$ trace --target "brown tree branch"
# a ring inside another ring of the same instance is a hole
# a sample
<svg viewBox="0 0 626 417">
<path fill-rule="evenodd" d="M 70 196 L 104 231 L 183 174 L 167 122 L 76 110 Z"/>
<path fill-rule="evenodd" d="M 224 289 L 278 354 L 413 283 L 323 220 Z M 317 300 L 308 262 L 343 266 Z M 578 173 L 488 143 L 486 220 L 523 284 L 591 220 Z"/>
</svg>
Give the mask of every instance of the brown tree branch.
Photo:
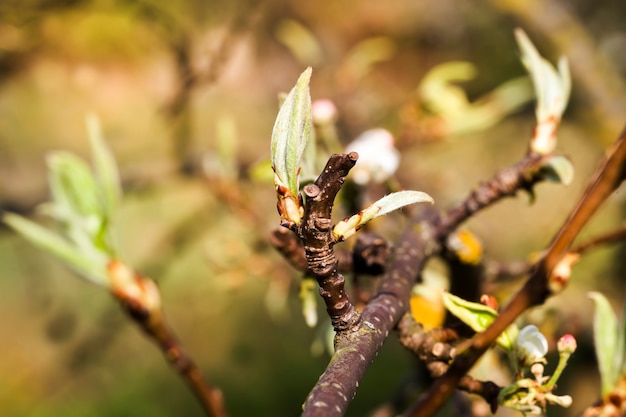
<svg viewBox="0 0 626 417">
<path fill-rule="evenodd" d="M 543 177 L 539 175 L 543 157 L 536 154 L 528 154 L 524 159 L 512 167 L 499 172 L 493 179 L 483 184 L 467 198 L 465 202 L 442 217 L 433 211 L 425 212 L 421 221 L 410 225 L 396 243 L 392 258 L 385 272 L 379 291 L 366 306 L 361 315 L 361 321 L 356 329 L 338 334 L 335 343 L 336 350 L 326 370 L 310 393 L 304 405 L 303 417 L 319 416 L 330 417 L 343 415 L 368 367 L 389 334 L 408 308 L 411 289 L 429 257 L 441 250 L 441 242 L 460 224 L 478 211 L 506 197 L 514 196 L 520 188 L 529 189 Z"/>
<path fill-rule="evenodd" d="M 358 386 L 370 364 L 374 359 L 383 343 L 408 306 L 409 291 L 402 291 L 410 288 L 426 257 L 427 250 L 426 243 L 433 240 L 420 238 L 418 233 L 409 228 L 397 243 L 393 259 L 387 269 L 381 290 L 373 297 L 364 310 L 358 328 L 353 331 L 338 333 L 335 342 L 335 352 L 327 368 L 305 401 L 302 415 L 309 417 L 325 417 L 342 416 L 356 393 Z"/>
<path fill-rule="evenodd" d="M 226 417 L 222 392 L 211 385 L 189 355 L 185 352 L 170 326 L 166 323 L 161 305 L 159 292 L 154 281 L 139 275 L 122 263 L 117 261 L 112 261 L 107 268 L 111 282 L 111 290 L 113 295 L 120 303 L 124 310 L 128 315 L 161 350 L 165 358 L 187 384 L 199 401 L 208 416 L 215 417 Z"/>
<path fill-rule="evenodd" d="M 354 328 L 361 318 L 345 292 L 345 278 L 338 272 L 338 261 L 333 248 L 336 241 L 332 231 L 333 224 L 331 218 L 334 201 L 350 169 L 355 165 L 359 155 L 353 152 L 349 154 L 338 154 L 332 155 L 323 171 L 314 184 L 310 184 L 304 187 L 305 205 L 304 215 L 301 222 L 297 228 L 297 233 L 303 243 L 308 269 L 312 276 L 317 279 L 320 289 L 320 293 L 326 304 L 327 311 L 334 329 L 339 332 Z"/>
<path fill-rule="evenodd" d="M 408 411 L 407 416 L 418 417 L 432 416 L 441 406 L 451 394 L 461 379 L 507 327 L 528 308 L 542 304 L 551 293 L 550 286 L 551 272 L 567 252 L 574 239 L 599 207 L 621 183 L 624 178 L 626 155 L 626 130 L 624 130 L 617 141 L 611 148 L 607 156 L 592 178 L 578 203 L 553 240 L 547 252 L 521 290 L 517 293 L 485 332 L 476 335 L 470 342 L 468 347 L 458 355 L 446 373 L 436 381 L 426 395 Z"/>
</svg>

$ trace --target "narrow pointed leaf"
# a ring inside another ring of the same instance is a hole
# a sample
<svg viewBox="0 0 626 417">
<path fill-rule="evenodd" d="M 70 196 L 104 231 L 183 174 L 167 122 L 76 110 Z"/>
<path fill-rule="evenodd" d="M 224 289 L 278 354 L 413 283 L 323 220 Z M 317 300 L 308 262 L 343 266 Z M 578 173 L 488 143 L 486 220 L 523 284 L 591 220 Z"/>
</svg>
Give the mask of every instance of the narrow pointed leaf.
<svg viewBox="0 0 626 417">
<path fill-rule="evenodd" d="M 340 222 L 334 227 L 333 232 L 339 240 L 346 239 L 351 236 L 361 227 L 368 222 L 376 218 L 408 205 L 423 202 L 435 203 L 432 197 L 423 192 L 406 190 L 390 194 L 380 199 L 368 207 L 356 214 Z"/>
<path fill-rule="evenodd" d="M 591 292 L 587 295 L 594 301 L 595 306 L 594 321 L 594 341 L 597 360 L 601 377 L 602 395 L 606 394 L 612 391 L 620 371 L 620 366 L 616 367 L 614 362 L 617 354 L 619 329 L 617 317 L 613 311 L 610 304 L 604 295 L 598 292 Z"/>
<path fill-rule="evenodd" d="M 90 115 L 87 119 L 88 134 L 91 145 L 92 156 L 94 168 L 101 192 L 102 203 L 106 217 L 109 219 L 113 216 L 118 205 L 121 195 L 121 188 L 119 174 L 113 154 L 103 138 L 99 121 L 96 116 Z"/>
<path fill-rule="evenodd" d="M 68 152 L 57 151 L 50 154 L 47 159 L 49 170 L 49 181 L 54 204 L 58 206 L 62 211 L 86 216 L 91 215 L 101 215 L 101 203 L 99 200 L 96 182 L 87 163 L 84 160 L 73 154 Z"/>
<path fill-rule="evenodd" d="M 536 115 L 538 123 L 544 122 L 550 117 L 560 119 L 567 105 L 569 98 L 571 87 L 571 79 L 567 62 L 565 58 L 561 59 L 558 64 L 558 71 L 546 60 L 541 56 L 533 44 L 523 30 L 517 29 L 514 33 L 522 54 L 522 60 L 530 75 L 534 85 L 537 98 Z"/>
<path fill-rule="evenodd" d="M 373 218 L 380 217 L 405 206 L 422 202 L 435 203 L 432 197 L 426 193 L 417 191 L 404 190 L 406 191 L 401 191 L 390 194 L 376 201 L 372 206 L 377 206 L 379 209 Z"/>
<path fill-rule="evenodd" d="M 309 89 L 309 83 L 312 70 L 308 67 L 301 75 L 294 87 L 287 96 L 280 109 L 273 130 L 271 144 L 271 160 L 276 173 L 280 179 L 295 196 L 298 192 L 298 176 L 302 155 L 306 146 L 312 135 L 311 99 Z"/>
<path fill-rule="evenodd" d="M 81 275 L 94 283 L 107 287 L 108 281 L 106 270 L 106 256 L 92 258 L 87 256 L 78 248 L 71 244 L 61 236 L 36 223 L 16 214 L 7 213 L 2 216 L 3 222 L 7 224 L 32 244 L 55 256 L 65 263 Z"/>
<path fill-rule="evenodd" d="M 448 292 L 442 294 L 444 305 L 448 311 L 466 324 L 476 332 L 482 332 L 488 328 L 498 315 L 497 311 L 483 304 L 471 302 L 467 301 Z M 512 350 L 518 334 L 517 326 L 511 325 L 499 336 L 496 342 L 503 348 L 507 350 Z"/>
</svg>

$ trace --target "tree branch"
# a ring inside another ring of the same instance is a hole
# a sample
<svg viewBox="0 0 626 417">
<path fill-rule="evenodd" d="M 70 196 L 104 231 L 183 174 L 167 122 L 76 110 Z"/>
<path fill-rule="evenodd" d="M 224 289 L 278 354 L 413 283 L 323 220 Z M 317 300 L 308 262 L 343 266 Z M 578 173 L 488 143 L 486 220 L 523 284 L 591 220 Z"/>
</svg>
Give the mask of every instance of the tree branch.
<svg viewBox="0 0 626 417">
<path fill-rule="evenodd" d="M 599 207 L 621 183 L 624 178 L 626 155 L 626 130 L 624 130 L 617 141 L 611 148 L 607 156 L 592 178 L 578 203 L 555 237 L 546 254 L 537 266 L 521 290 L 517 293 L 485 332 L 476 335 L 470 342 L 468 347 L 458 355 L 446 373 L 436 381 L 426 395 L 409 410 L 407 416 L 424 417 L 433 415 L 451 394 L 461 379 L 507 327 L 528 308 L 542 304 L 551 293 L 550 286 L 551 272 L 567 252 L 574 239 Z"/>
<path fill-rule="evenodd" d="M 334 329 L 339 332 L 354 328 L 360 320 L 360 316 L 350 301 L 345 289 L 345 280 L 338 270 L 338 261 L 333 248 L 336 241 L 332 231 L 332 221 L 331 217 L 334 200 L 341 187 L 348 172 L 355 165 L 359 155 L 353 152 L 349 154 L 338 154 L 332 155 L 323 171 L 314 184 L 310 184 L 304 187 L 305 205 L 304 215 L 297 229 L 297 233 L 303 243 L 308 269 L 313 277 L 317 278 L 320 288 L 320 294 L 324 300 Z"/>
<path fill-rule="evenodd" d="M 442 217 L 434 211 L 424 211 L 421 221 L 408 226 L 405 232 L 396 243 L 393 256 L 385 272 L 379 291 L 366 306 L 361 315 L 361 321 L 354 331 L 344 334 L 338 333 L 335 343 L 336 350 L 326 370 L 310 393 L 304 405 L 303 416 L 333 417 L 343 415 L 367 369 L 390 332 L 408 309 L 411 290 L 427 259 L 441 250 L 441 242 L 459 225 L 478 211 L 506 197 L 514 196 L 519 189 L 531 189 L 534 184 L 544 178 L 539 174 L 543 159 L 541 155 L 530 153 L 519 163 L 496 174 L 493 179 L 481 185 L 461 204 Z"/>
</svg>

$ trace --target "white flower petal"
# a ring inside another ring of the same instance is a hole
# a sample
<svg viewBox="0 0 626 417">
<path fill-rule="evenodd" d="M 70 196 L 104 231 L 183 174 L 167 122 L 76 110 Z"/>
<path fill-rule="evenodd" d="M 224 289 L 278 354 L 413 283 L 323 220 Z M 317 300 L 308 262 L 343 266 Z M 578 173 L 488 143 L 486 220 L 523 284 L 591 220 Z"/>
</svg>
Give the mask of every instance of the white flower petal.
<svg viewBox="0 0 626 417">
<path fill-rule="evenodd" d="M 547 354 L 548 348 L 548 341 L 535 325 L 529 325 L 521 329 L 516 342 L 516 349 L 518 358 L 526 365 L 532 364 L 541 361 L 543 357 Z"/>
</svg>

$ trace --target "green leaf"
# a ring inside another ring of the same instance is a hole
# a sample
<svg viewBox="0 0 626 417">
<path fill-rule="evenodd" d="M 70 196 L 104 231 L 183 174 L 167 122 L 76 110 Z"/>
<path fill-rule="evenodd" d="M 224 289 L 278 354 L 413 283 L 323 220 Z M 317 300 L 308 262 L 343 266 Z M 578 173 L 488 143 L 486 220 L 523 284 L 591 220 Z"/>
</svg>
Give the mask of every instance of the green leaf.
<svg viewBox="0 0 626 417">
<path fill-rule="evenodd" d="M 91 145 L 92 157 L 97 180 L 98 181 L 102 202 L 103 210 L 107 220 L 109 220 L 113 217 L 122 193 L 119 174 L 115 160 L 111 151 L 103 138 L 99 121 L 95 115 L 89 115 L 87 119 L 87 124 L 88 134 Z"/>
<path fill-rule="evenodd" d="M 623 356 L 623 352 L 617 350 L 622 343 L 619 339 L 623 339 L 616 315 L 613 311 L 610 304 L 604 295 L 598 292 L 591 292 L 587 294 L 595 302 L 594 327 L 594 341 L 597 360 L 601 377 L 602 396 L 612 391 L 619 376 L 621 368 Z"/>
<path fill-rule="evenodd" d="M 555 155 L 547 158 L 544 162 L 541 168 L 541 173 L 545 179 L 556 182 L 559 182 L 566 186 L 572 183 L 574 176 L 574 168 L 572 163 L 567 157 L 559 155 Z"/>
<path fill-rule="evenodd" d="M 318 320 L 317 307 L 317 291 L 318 285 L 315 279 L 306 277 L 302 280 L 300 284 L 299 298 L 300 298 L 302 305 L 302 313 L 308 327 L 313 328 L 317 325 Z"/>
<path fill-rule="evenodd" d="M 12 228 L 30 242 L 34 245 L 57 257 L 81 275 L 94 283 L 108 288 L 108 279 L 106 267 L 107 263 L 107 257 L 103 254 L 89 257 L 77 247 L 69 243 L 66 239 L 38 224 L 18 215 L 10 213 L 5 213 L 2 217 L 3 222 Z"/>
<path fill-rule="evenodd" d="M 273 130 L 271 144 L 271 156 L 272 164 L 278 177 L 294 195 L 298 195 L 298 177 L 302 155 L 306 146 L 312 135 L 311 99 L 309 89 L 309 84 L 312 70 L 309 66 L 300 76 L 296 84 L 287 96 L 280 109 Z"/>
<path fill-rule="evenodd" d="M 63 221 L 65 217 L 70 217 L 75 214 L 86 217 L 95 215 L 101 217 L 102 209 L 96 182 L 88 165 L 85 161 L 72 153 L 61 151 L 57 151 L 50 154 L 47 159 L 49 171 L 49 182 L 56 214 L 61 217 L 57 219 Z"/>
<path fill-rule="evenodd" d="M 343 220 L 334 227 L 333 232 L 338 239 L 342 240 L 347 238 L 354 234 L 361 227 L 368 222 L 376 218 L 387 214 L 405 206 L 422 202 L 434 203 L 432 197 L 423 192 L 406 190 L 390 194 L 380 199 L 365 209 L 354 215 L 349 218 Z"/>
<path fill-rule="evenodd" d="M 448 311 L 477 332 L 482 332 L 488 328 L 498 315 L 497 311 L 483 304 L 471 302 L 467 301 L 448 292 L 442 294 L 444 305 Z M 501 347 L 509 351 L 513 350 L 515 341 L 519 332 L 516 325 L 511 325 L 500 335 L 496 341 Z"/>
<path fill-rule="evenodd" d="M 425 192 L 406 190 L 404 191 L 395 192 L 385 196 L 371 205 L 372 211 L 371 218 L 369 213 L 363 217 L 370 220 L 387 214 L 405 206 L 422 202 L 426 202 L 434 204 L 434 201 L 432 197 Z M 364 214 L 365 212 L 369 209 L 365 209 Z"/>
<path fill-rule="evenodd" d="M 558 63 L 558 70 L 540 55 L 537 50 L 523 30 L 517 29 L 514 33 L 522 54 L 522 60 L 530 75 L 534 85 L 537 98 L 536 115 L 538 124 L 544 122 L 551 117 L 560 120 L 569 100 L 571 85 L 571 79 L 566 58 L 561 58 Z"/>
</svg>

